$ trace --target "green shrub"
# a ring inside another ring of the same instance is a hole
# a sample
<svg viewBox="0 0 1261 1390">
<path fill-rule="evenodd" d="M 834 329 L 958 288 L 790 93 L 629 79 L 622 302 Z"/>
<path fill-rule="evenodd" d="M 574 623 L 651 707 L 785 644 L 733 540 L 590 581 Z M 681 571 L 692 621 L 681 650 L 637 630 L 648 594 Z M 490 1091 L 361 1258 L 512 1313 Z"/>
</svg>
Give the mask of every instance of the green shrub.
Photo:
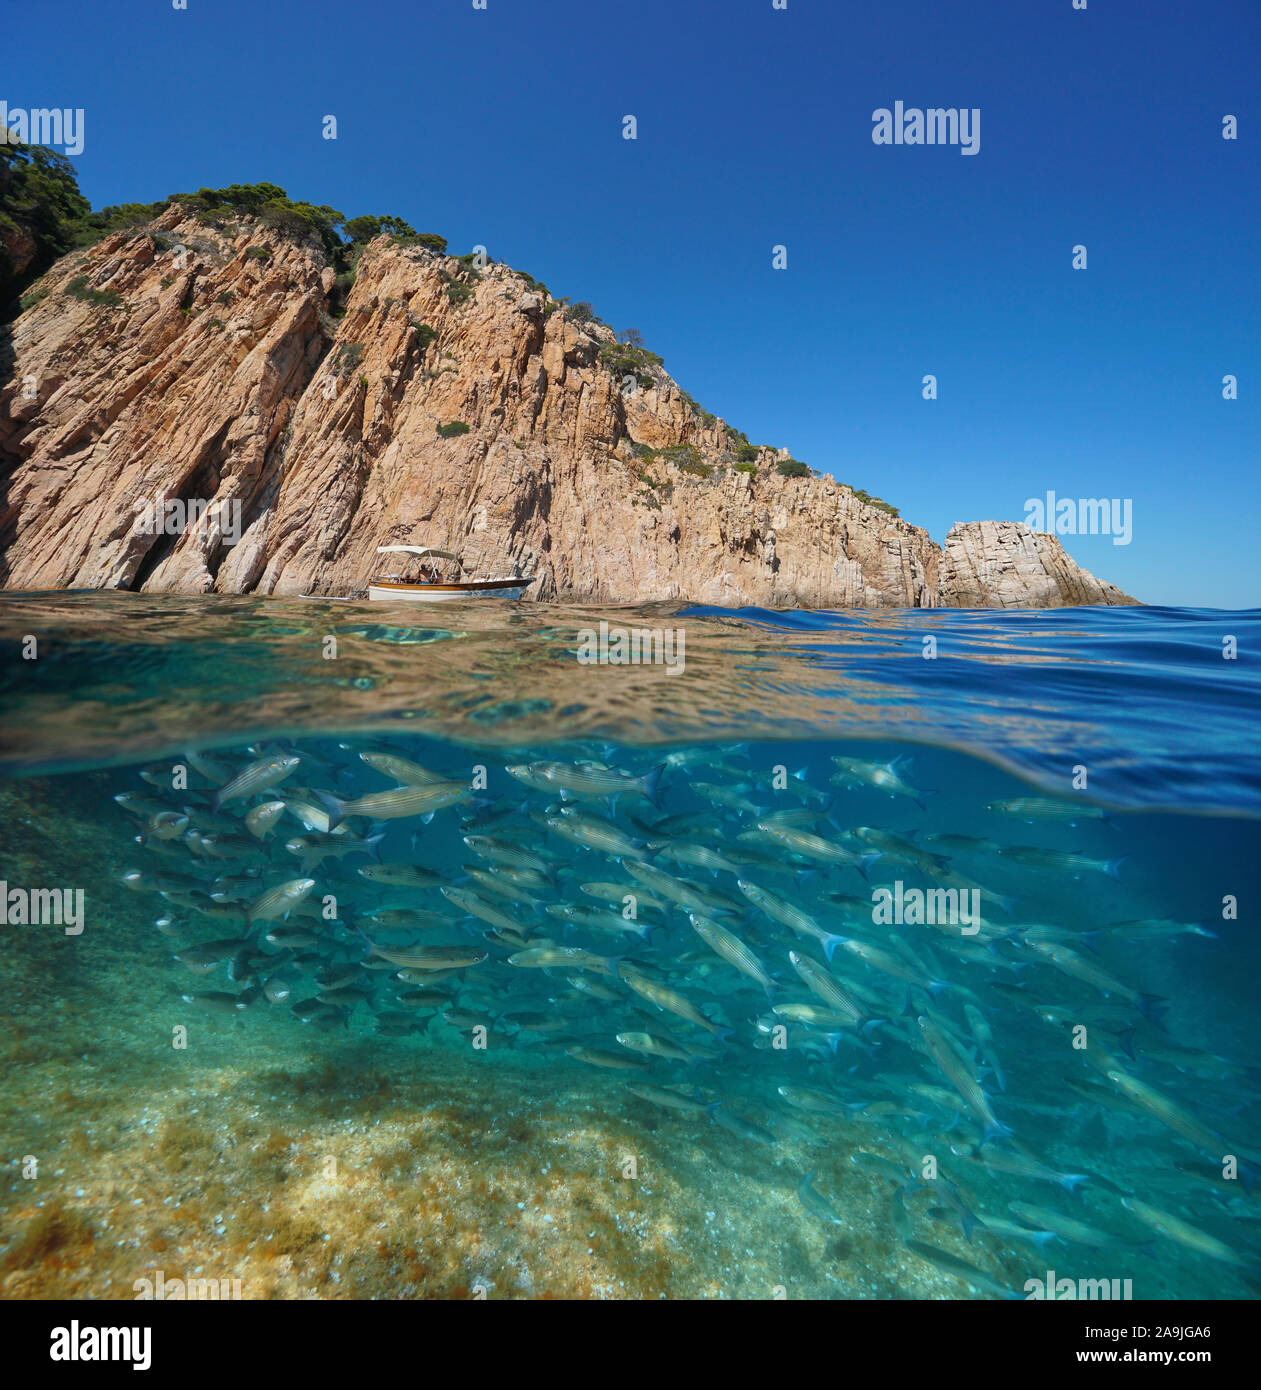
<svg viewBox="0 0 1261 1390">
<path fill-rule="evenodd" d="M 669 447 L 659 451 L 660 457 L 687 473 L 707 478 L 713 474 L 713 468 L 704 462 L 695 446 L 685 444 Z"/>
<path fill-rule="evenodd" d="M 231 289 L 227 289 L 216 295 L 216 302 L 225 306 L 231 303 L 234 297 L 234 293 Z"/>
<path fill-rule="evenodd" d="M 808 466 L 797 460 L 791 458 L 777 462 L 776 469 L 781 476 L 791 478 L 810 477 L 810 470 Z"/>
<path fill-rule="evenodd" d="M 267 248 L 260 245 L 251 245 L 245 250 L 244 257 L 247 260 L 253 260 L 268 261 L 271 257 L 271 253 Z"/>
<path fill-rule="evenodd" d="M 13 134 L 6 130 L 0 148 L 0 321 L 18 307 L 20 296 L 59 258 L 75 246 L 91 207 L 79 192 L 72 162 L 59 152 L 43 147 L 9 143 Z M 24 240 L 33 245 L 33 253 L 23 271 L 18 273 L 4 247 Z"/>
<path fill-rule="evenodd" d="M 567 305 L 564 310 L 564 316 L 567 321 L 579 324 L 590 322 L 600 322 L 590 302 L 581 301 L 576 303 Z"/>
<path fill-rule="evenodd" d="M 603 344 L 600 350 L 600 360 L 613 374 L 620 378 L 630 375 L 634 376 L 642 389 L 651 389 L 657 384 L 649 368 L 663 366 L 663 357 L 646 349 L 626 344 Z"/>
<path fill-rule="evenodd" d="M 92 289 L 88 286 L 87 277 L 82 274 L 73 278 L 66 287 L 65 293 L 74 299 L 91 304 L 95 307 L 114 309 L 122 306 L 123 300 L 116 291 L 100 291 Z"/>
<path fill-rule="evenodd" d="M 48 292 L 46 288 L 41 288 L 19 298 L 19 312 L 23 312 L 37 304 L 45 298 Z"/>
<path fill-rule="evenodd" d="M 756 476 L 757 472 L 756 463 L 747 462 L 737 462 L 734 466 L 734 471 L 751 476 Z"/>
<path fill-rule="evenodd" d="M 870 494 L 864 490 L 850 487 L 851 491 L 857 499 L 866 504 L 884 512 L 896 518 L 900 516 L 899 510 L 881 499 Z"/>
<path fill-rule="evenodd" d="M 451 438 L 469 433 L 470 426 L 462 421 L 456 420 L 437 426 L 437 434 L 443 438 Z"/>
<path fill-rule="evenodd" d="M 425 353 L 432 342 L 436 339 L 437 333 L 431 326 L 414 320 L 412 325 L 415 342 L 419 353 Z"/>
<path fill-rule="evenodd" d="M 758 457 L 759 451 L 757 447 L 746 442 L 738 445 L 735 451 L 735 456 L 740 463 L 751 463 L 756 461 Z"/>
<path fill-rule="evenodd" d="M 357 366 L 362 357 L 364 350 L 364 345 L 360 343 L 340 344 L 337 351 L 334 370 L 337 375 L 350 372 Z"/>
<path fill-rule="evenodd" d="M 446 282 L 446 292 L 449 302 L 456 307 L 462 306 L 471 298 L 474 292 L 471 284 L 467 284 L 444 272 L 444 278 Z"/>
<path fill-rule="evenodd" d="M 389 215 L 383 216 L 363 215 L 346 221 L 341 229 L 350 242 L 364 244 L 383 233 L 391 233 L 396 239 L 416 238 L 415 230 L 404 220 L 396 216 Z"/>
</svg>

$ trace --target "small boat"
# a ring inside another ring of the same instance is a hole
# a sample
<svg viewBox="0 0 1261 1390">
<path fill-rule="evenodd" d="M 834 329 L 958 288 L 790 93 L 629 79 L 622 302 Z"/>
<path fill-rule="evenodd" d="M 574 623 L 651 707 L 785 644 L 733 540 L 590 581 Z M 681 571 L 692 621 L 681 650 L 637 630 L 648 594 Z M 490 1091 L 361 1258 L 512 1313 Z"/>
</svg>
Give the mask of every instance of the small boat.
<svg viewBox="0 0 1261 1390">
<path fill-rule="evenodd" d="M 518 599 L 534 578 L 506 577 L 478 580 L 467 575 L 458 557 L 451 553 L 425 546 L 394 545 L 378 547 L 377 554 L 407 554 L 421 561 L 420 569 L 429 577 L 414 580 L 405 573 L 390 573 L 371 579 L 368 589 L 368 600 L 398 602 L 441 602 L 472 598 Z M 443 573 L 443 562 L 449 562 L 456 573 Z"/>
</svg>

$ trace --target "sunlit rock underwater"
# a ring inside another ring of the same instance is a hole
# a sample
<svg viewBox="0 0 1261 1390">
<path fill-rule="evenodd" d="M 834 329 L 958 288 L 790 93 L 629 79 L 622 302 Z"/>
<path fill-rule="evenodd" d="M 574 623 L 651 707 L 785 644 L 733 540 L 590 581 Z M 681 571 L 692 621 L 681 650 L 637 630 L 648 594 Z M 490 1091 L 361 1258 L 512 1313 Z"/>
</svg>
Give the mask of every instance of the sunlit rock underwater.
<svg viewBox="0 0 1261 1390">
<path fill-rule="evenodd" d="M 1221 659 L 1221 615 L 1163 610 L 791 614 L 710 609 L 448 611 L 431 620 L 376 605 L 124 595 L 10 595 L 0 605 L 3 668 L 4 1087 L 0 1290 L 4 1297 L 134 1297 L 141 1280 L 190 1281 L 188 1297 L 1029 1299 L 1047 1277 L 1115 1282 L 1133 1298 L 1255 1297 L 1258 1281 L 1258 946 L 1249 917 L 1258 887 L 1256 677 Z M 676 667 L 577 657 L 602 621 L 607 632 L 672 630 Z M 1256 634 L 1256 616 L 1232 614 L 1232 631 Z"/>
</svg>

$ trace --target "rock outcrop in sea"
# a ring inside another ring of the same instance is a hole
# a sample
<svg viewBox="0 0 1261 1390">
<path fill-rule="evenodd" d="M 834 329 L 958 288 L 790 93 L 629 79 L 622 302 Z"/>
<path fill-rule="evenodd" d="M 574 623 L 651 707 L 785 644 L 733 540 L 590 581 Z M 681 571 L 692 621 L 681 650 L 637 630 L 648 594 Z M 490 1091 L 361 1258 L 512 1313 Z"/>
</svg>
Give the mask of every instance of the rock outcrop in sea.
<svg viewBox="0 0 1261 1390">
<path fill-rule="evenodd" d="M 1056 539 L 1005 521 L 955 526 L 942 549 L 924 531 L 827 476 L 814 476 L 773 447 L 756 448 L 685 394 L 651 353 L 619 342 L 607 325 L 561 306 L 531 278 L 500 264 L 477 265 L 387 234 L 374 238 L 360 256 L 348 291 L 319 250 L 247 215 L 215 228 L 174 203 L 147 228 L 117 234 L 59 259 L 36 284 L 0 347 L 0 463 L 6 483 L 0 510 L 0 579 L 7 588 L 122 587 L 149 591 L 343 595 L 364 591 L 381 545 L 419 541 L 458 552 L 472 572 L 537 574 L 530 596 L 611 603 L 677 599 L 726 606 L 1050 606 L 1136 602 L 1073 564 Z M 208 518 L 171 535 L 142 523 L 145 504 L 174 499 L 211 504 Z"/>
</svg>

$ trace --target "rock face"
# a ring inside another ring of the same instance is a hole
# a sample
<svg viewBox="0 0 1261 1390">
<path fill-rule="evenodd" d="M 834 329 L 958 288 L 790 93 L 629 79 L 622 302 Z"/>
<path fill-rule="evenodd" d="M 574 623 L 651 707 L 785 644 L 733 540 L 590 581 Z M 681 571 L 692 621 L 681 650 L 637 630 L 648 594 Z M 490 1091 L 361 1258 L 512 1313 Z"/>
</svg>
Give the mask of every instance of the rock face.
<svg viewBox="0 0 1261 1390">
<path fill-rule="evenodd" d="M 0 344 L 0 462 L 6 482 L 0 513 L 0 580 L 9 588 L 126 587 L 155 591 L 353 594 L 365 590 L 382 544 L 423 543 L 458 552 L 474 574 L 537 574 L 528 596 L 625 603 L 677 599 L 728 606 L 1001 606 L 1133 602 L 1077 568 L 1054 539 L 1005 522 L 955 527 L 943 553 L 925 533 L 826 477 L 782 477 L 773 448 L 738 466 L 736 440 L 724 422 L 702 412 L 659 365 L 608 365 L 615 337 L 602 323 L 573 323 L 526 277 L 493 263 L 479 272 L 455 259 L 380 236 L 363 251 L 341 318 L 328 315 L 335 277 L 320 253 L 244 217 L 230 230 L 211 230 L 174 205 L 145 232 L 117 235 L 57 263 L 37 285 L 44 296 L 13 323 L 11 345 Z M 146 503 L 211 504 L 199 525 L 146 525 Z"/>
<path fill-rule="evenodd" d="M 1085 605 L 1129 605 L 1137 602 L 1113 585 L 1097 578 L 1071 561 L 1056 536 L 1035 532 L 1022 523 L 989 521 L 955 525 L 947 535 L 940 569 L 939 590 L 942 605 L 972 608 L 1059 607 Z"/>
</svg>

